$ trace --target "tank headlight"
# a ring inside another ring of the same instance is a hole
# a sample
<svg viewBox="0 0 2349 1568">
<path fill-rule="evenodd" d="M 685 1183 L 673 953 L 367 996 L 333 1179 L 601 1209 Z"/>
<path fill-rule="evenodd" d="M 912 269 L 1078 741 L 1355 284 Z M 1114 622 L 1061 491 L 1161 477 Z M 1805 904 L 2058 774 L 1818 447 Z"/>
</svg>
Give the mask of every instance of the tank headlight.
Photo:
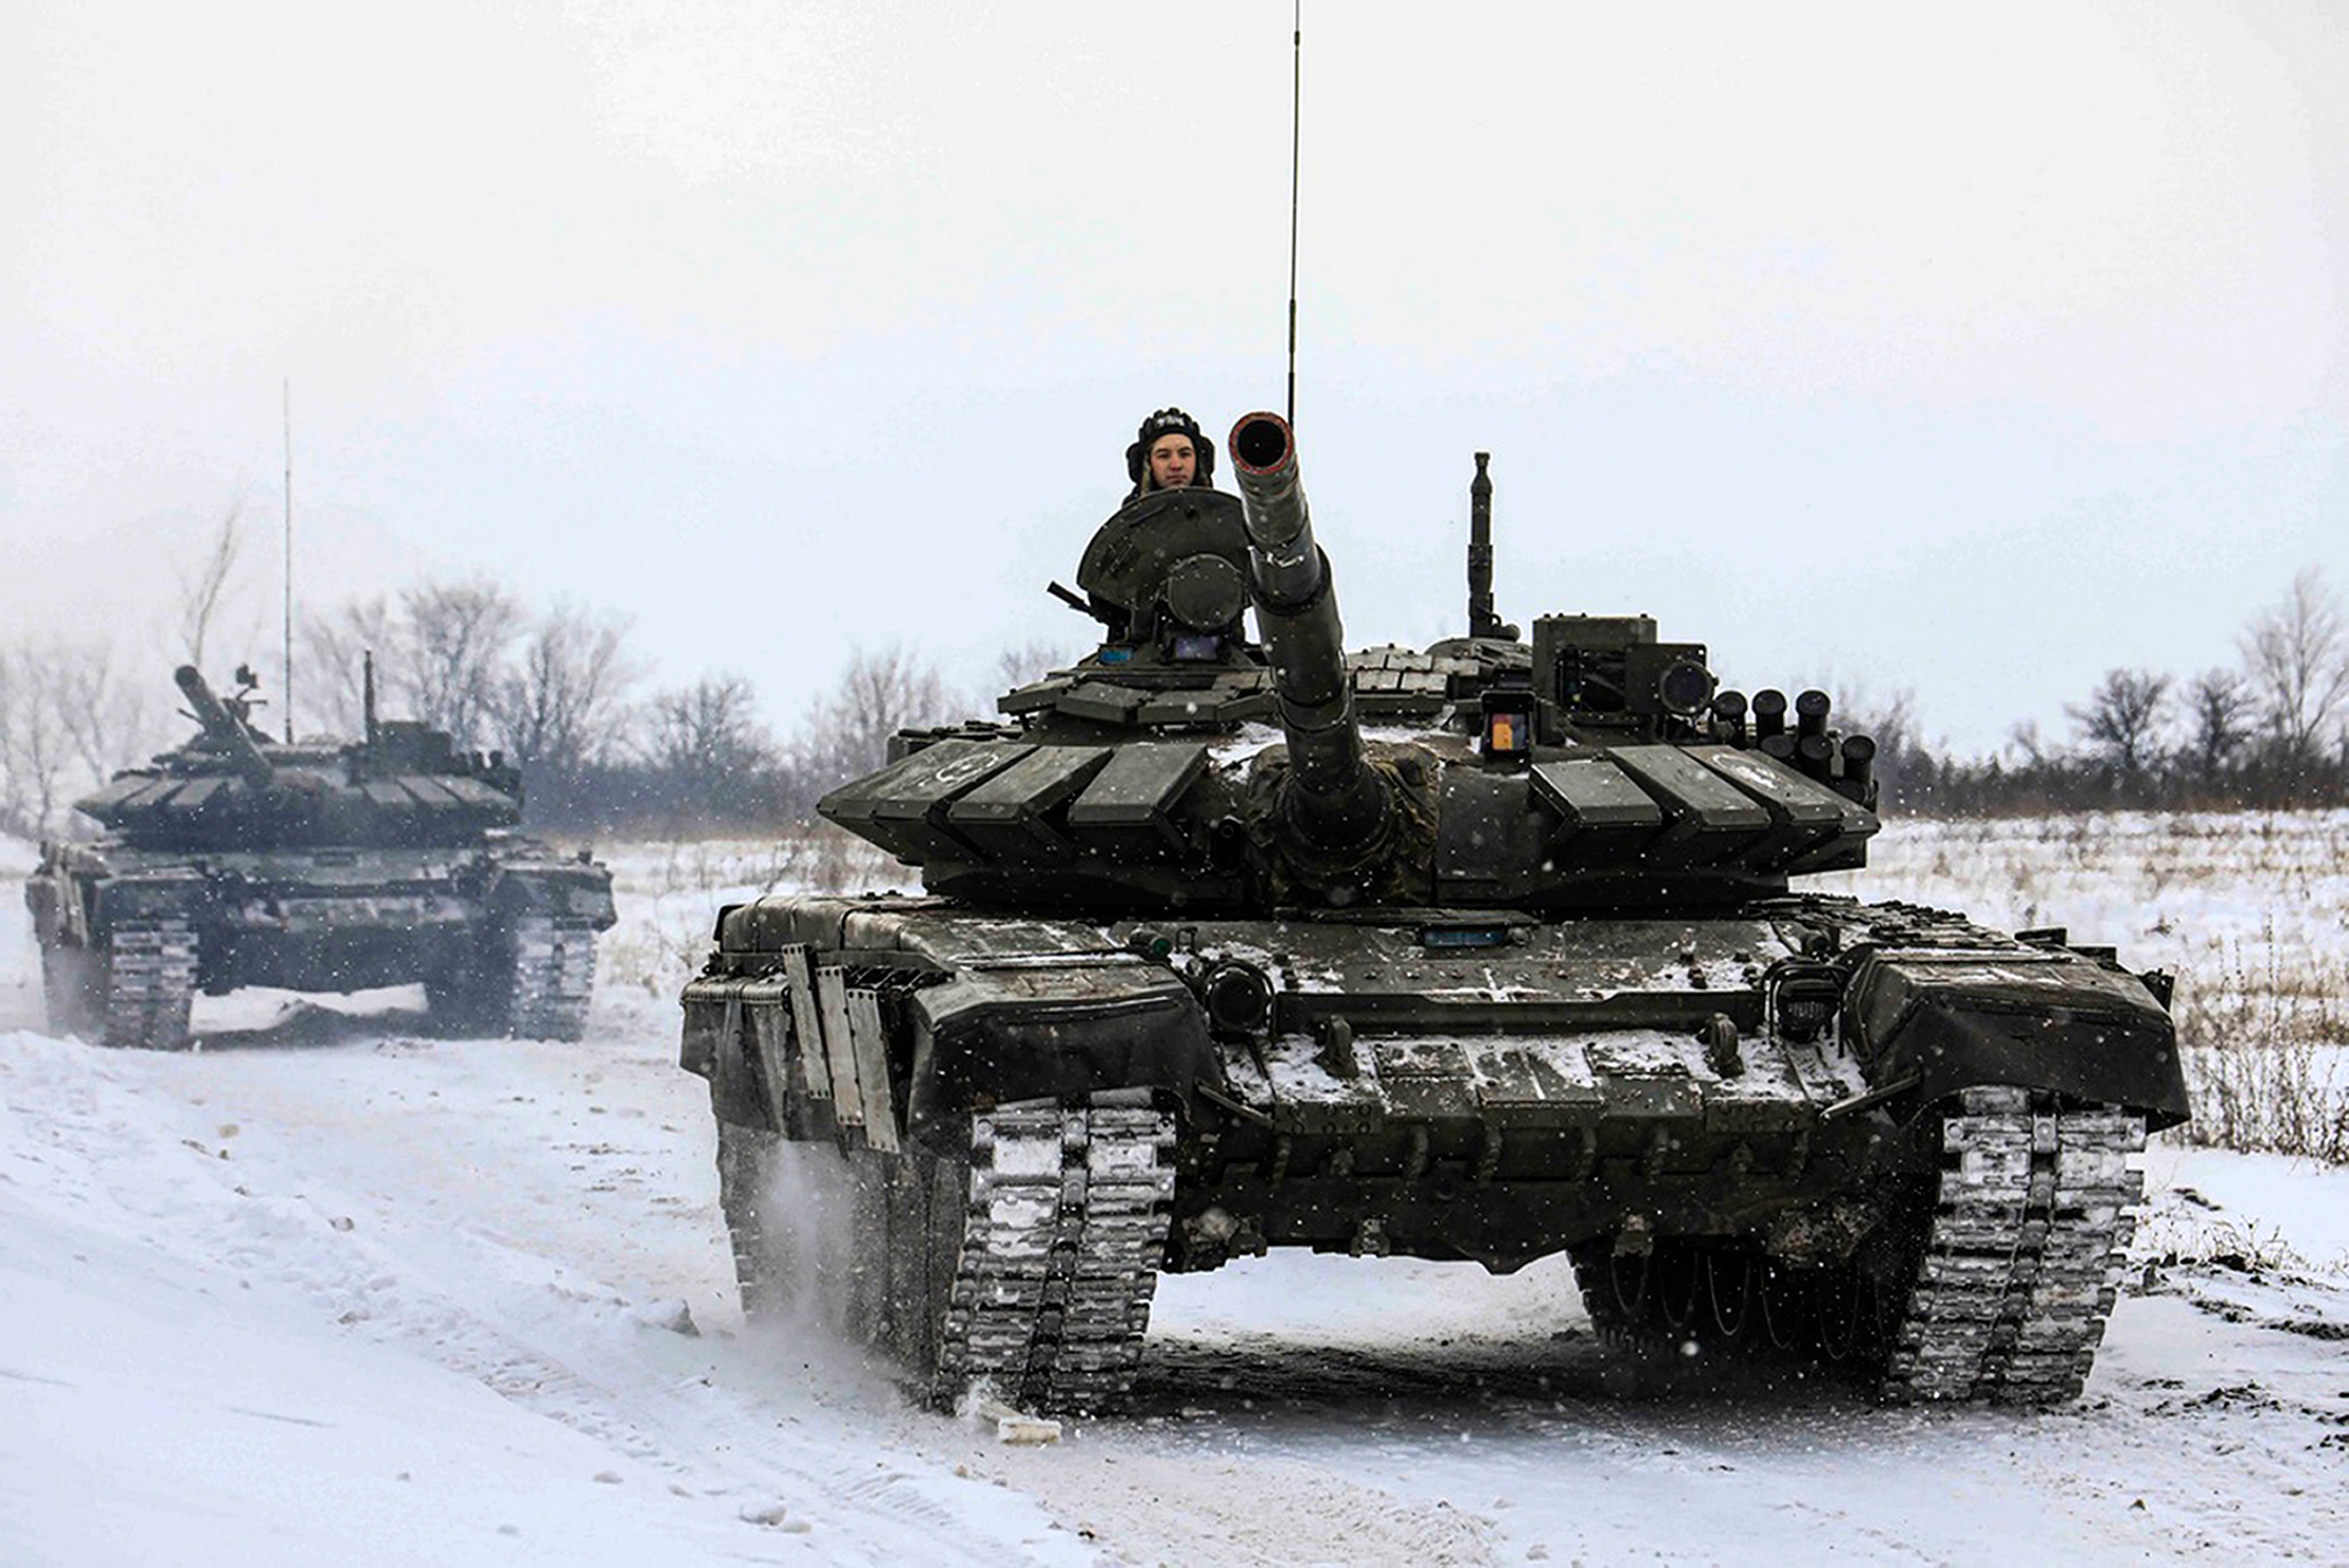
<svg viewBox="0 0 2349 1568">
<path fill-rule="evenodd" d="M 1714 686 L 1713 675 L 1701 664 L 1691 660 L 1681 660 L 1667 665 L 1659 676 L 1657 690 L 1660 702 L 1666 710 L 1685 717 L 1692 717 L 1704 710 L 1712 701 Z"/>
<path fill-rule="evenodd" d="M 1201 978 L 1200 992 L 1212 1025 L 1218 1033 L 1247 1034 L 1262 1033 L 1268 1022 L 1273 997 L 1272 984 L 1264 973 L 1252 965 L 1235 960 L 1224 960 L 1210 966 Z"/>
</svg>

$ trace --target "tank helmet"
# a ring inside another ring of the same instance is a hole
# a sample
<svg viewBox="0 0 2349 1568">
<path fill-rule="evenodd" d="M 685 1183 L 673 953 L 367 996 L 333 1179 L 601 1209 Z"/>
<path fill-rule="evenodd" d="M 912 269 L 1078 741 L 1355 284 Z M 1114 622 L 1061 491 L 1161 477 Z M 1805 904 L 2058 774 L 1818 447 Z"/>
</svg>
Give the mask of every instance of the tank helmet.
<svg viewBox="0 0 2349 1568">
<path fill-rule="evenodd" d="M 1194 418 L 1184 410 L 1170 407 L 1154 412 L 1141 422 L 1136 439 L 1129 448 L 1126 455 L 1129 478 L 1137 487 L 1145 483 L 1148 452 L 1158 439 L 1169 434 L 1181 434 L 1191 440 L 1196 458 L 1195 484 L 1205 487 L 1212 484 L 1216 449 Z"/>
</svg>

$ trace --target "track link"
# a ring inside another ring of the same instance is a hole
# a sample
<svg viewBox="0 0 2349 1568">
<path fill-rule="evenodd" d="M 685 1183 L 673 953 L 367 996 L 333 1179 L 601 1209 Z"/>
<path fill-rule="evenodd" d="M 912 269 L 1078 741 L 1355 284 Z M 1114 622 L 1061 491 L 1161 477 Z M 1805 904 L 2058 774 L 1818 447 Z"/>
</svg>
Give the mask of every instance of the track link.
<svg viewBox="0 0 2349 1568">
<path fill-rule="evenodd" d="M 515 920 L 511 930 L 512 988 L 507 1033 L 517 1037 L 574 1041 L 584 1038 L 595 970 L 595 934 L 593 923 L 585 920 L 527 914 Z"/>
<path fill-rule="evenodd" d="M 2146 1142 L 2145 1119 L 2109 1109 L 2062 1111 L 2050 1098 L 2012 1088 L 1968 1089 L 1943 1123 L 1943 1161 L 1936 1210 L 1889 1356 L 1881 1389 L 1889 1399 L 1983 1399 L 2044 1405 L 2078 1397 L 2117 1292 L 2143 1178 L 2127 1161 Z"/>
<path fill-rule="evenodd" d="M 1174 1188 L 1174 1125 L 1170 1114 L 1103 1095 L 1074 1105 L 1030 1103 L 974 1115 L 967 1216 L 942 1323 L 930 1394 L 935 1402 L 950 1405 L 980 1380 L 1025 1408 L 1084 1412 L 1112 1407 L 1129 1390 L 1138 1365 L 1158 1270 L 1163 1261 Z"/>
<path fill-rule="evenodd" d="M 108 1047 L 175 1050 L 191 1045 L 190 1013 L 197 978 L 198 942 L 191 923 L 182 918 L 118 922 L 109 936 L 104 972 L 102 1040 Z"/>
</svg>

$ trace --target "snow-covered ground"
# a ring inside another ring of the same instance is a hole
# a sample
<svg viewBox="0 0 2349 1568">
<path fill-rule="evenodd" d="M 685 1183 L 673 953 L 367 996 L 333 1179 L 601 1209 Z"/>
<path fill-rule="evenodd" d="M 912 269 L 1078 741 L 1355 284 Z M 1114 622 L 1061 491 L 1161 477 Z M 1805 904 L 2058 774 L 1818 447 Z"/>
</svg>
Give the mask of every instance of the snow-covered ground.
<svg viewBox="0 0 2349 1568">
<path fill-rule="evenodd" d="M 910 1409 L 885 1374 L 808 1326 L 745 1332 L 731 1297 L 701 1084 L 675 1069 L 674 980 L 708 929 L 711 893 L 799 872 L 790 856 L 743 850 L 635 850 L 617 857 L 624 908 L 586 1045 L 420 1038 L 388 993 L 362 1017 L 255 995 L 203 1006 L 211 1048 L 184 1057 L 104 1052 L 46 1037 L 12 858 L 0 864 L 0 1563 L 1381 1563 L 2147 1560 L 2343 1560 L 2349 1497 L 2349 1172 L 2282 1159 L 2157 1146 L 2139 1270 L 2081 1406 L 2046 1413 L 1878 1409 L 1837 1386 L 1715 1366 L 1628 1367 L 1599 1351 L 1561 1265 L 1492 1279 L 1471 1268 L 1278 1255 L 1163 1285 L 1135 1416 L 1071 1427 L 1055 1445 L 1006 1447 L 989 1425 Z M 2340 965 L 2349 933 L 2309 935 L 2312 962 Z M 2287 901 L 2245 879 L 2210 899 Z"/>
</svg>

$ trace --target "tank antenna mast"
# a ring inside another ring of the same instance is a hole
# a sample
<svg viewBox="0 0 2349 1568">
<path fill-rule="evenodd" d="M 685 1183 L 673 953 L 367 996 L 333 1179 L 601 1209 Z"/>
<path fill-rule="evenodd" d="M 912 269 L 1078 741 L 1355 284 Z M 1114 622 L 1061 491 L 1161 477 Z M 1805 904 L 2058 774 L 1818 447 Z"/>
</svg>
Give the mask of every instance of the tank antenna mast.
<svg viewBox="0 0 2349 1568">
<path fill-rule="evenodd" d="M 290 376 L 282 380 L 284 449 L 284 551 L 283 659 L 282 697 L 285 741 L 291 746 L 295 739 L 293 637 L 294 572 L 293 543 L 293 465 L 290 411 Z"/>
<path fill-rule="evenodd" d="M 1298 235 L 1299 147 L 1301 143 L 1301 0 L 1295 0 L 1293 15 L 1291 242 L 1289 258 L 1289 295 L 1288 304 L 1288 362 L 1286 420 L 1293 427 L 1297 417 L 1295 405 L 1298 304 Z"/>
<path fill-rule="evenodd" d="M 1492 484 L 1487 470 L 1490 453 L 1482 451 L 1474 453 L 1475 475 L 1470 487 L 1470 538 L 1467 554 L 1469 636 L 1516 641 L 1519 636 L 1518 628 L 1501 620 L 1495 610 L 1493 592 L 1494 555 L 1491 529 Z"/>
</svg>

